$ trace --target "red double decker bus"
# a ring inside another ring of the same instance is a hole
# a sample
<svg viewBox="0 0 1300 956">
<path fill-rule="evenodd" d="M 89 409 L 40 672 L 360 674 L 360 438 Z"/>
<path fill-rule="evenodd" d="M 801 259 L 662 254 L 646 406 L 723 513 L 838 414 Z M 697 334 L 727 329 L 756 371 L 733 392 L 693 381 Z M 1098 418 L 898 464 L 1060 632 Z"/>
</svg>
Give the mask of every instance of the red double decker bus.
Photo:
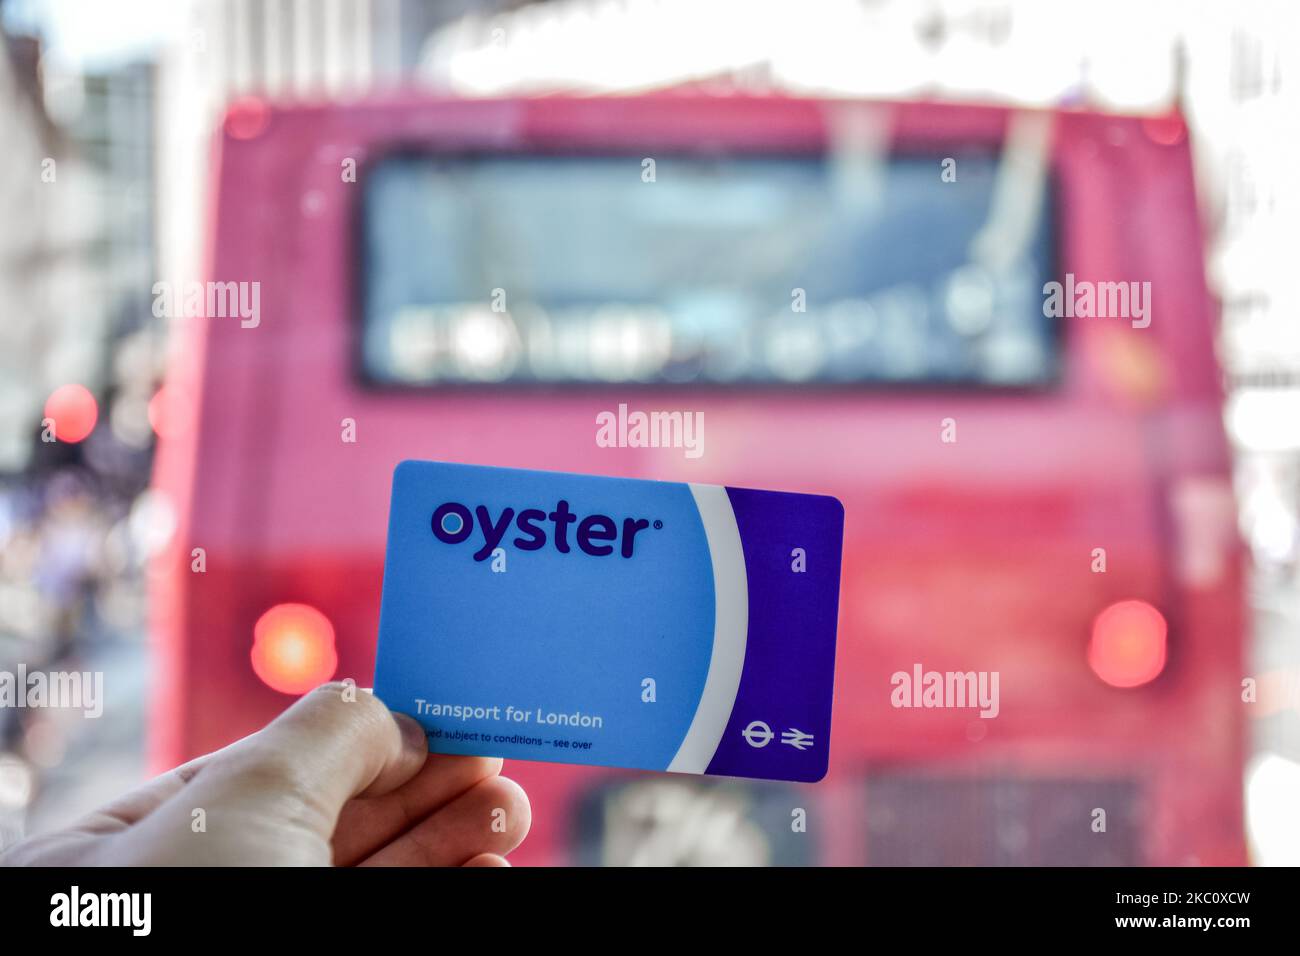
<svg viewBox="0 0 1300 956">
<path fill-rule="evenodd" d="M 188 425 L 160 443 L 155 484 L 177 512 L 176 536 L 155 569 L 153 599 L 159 668 L 153 725 L 155 762 L 166 766 L 256 730 L 316 679 L 372 677 L 390 474 L 399 459 L 418 458 L 832 493 L 846 509 L 831 773 L 820 785 L 794 786 L 510 762 L 534 804 L 533 832 L 514 857 L 522 863 L 1225 864 L 1242 862 L 1242 577 L 1190 151 L 1181 119 L 916 103 L 822 102 L 792 97 L 661 95 L 461 101 L 415 97 L 312 108 L 236 103 L 218 138 L 207 280 L 258 285 L 259 315 L 186 321 L 166 389 Z M 620 408 L 703 412 L 703 450 L 598 447 L 595 416 Z M 936 706 L 901 686 L 932 673 L 997 679 L 995 706 Z M 1067 307 L 1046 303 L 1055 281 Z"/>
</svg>

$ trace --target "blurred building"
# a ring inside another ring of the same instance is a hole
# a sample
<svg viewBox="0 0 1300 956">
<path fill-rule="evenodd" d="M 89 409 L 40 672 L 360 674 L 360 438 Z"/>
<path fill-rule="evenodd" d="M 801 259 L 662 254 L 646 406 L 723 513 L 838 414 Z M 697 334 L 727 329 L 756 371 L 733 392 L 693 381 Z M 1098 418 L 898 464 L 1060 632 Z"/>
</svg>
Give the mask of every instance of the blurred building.
<svg viewBox="0 0 1300 956">
<path fill-rule="evenodd" d="M 101 187 L 101 173 L 78 155 L 74 144 L 52 121 L 45 108 L 45 89 L 40 76 L 40 43 L 35 37 L 6 35 L 0 27 L 0 143 L 0 220 L 8 225 L 0 234 L 0 473 L 15 473 L 27 465 L 38 428 L 44 399 L 55 386 L 72 380 L 94 387 L 102 376 L 102 339 L 106 318 L 102 295 L 103 263 L 94 262 L 93 249 L 101 230 L 101 212 L 90 199 Z"/>
<path fill-rule="evenodd" d="M 151 314 L 150 288 L 155 271 L 153 230 L 154 98 L 154 72 L 152 64 L 137 62 L 81 78 L 81 109 L 63 127 L 80 155 L 100 173 L 96 203 L 102 211 L 102 230 L 94 245 L 94 254 L 102 269 L 111 312 L 110 320 L 115 336 L 142 326 Z"/>
<path fill-rule="evenodd" d="M 436 29 L 471 11 L 517 5 L 506 0 L 253 0 L 189 0 L 189 27 L 160 57 L 158 202 L 161 276 L 180 282 L 201 274 L 201 211 L 206 188 L 213 132 L 224 108 L 239 96 L 258 96 L 281 102 L 344 99 L 393 88 L 408 82 L 420 59 L 426 38 Z"/>
</svg>

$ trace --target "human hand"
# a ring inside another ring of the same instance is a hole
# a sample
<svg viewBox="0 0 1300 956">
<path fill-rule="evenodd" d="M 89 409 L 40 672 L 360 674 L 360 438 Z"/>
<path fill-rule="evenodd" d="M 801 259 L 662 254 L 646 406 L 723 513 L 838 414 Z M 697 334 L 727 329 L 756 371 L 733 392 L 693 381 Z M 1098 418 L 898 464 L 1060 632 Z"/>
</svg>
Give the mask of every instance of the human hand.
<svg viewBox="0 0 1300 956">
<path fill-rule="evenodd" d="M 411 717 L 393 714 L 371 693 L 335 682 L 314 689 L 258 733 L 168 772 L 68 828 L 26 840 L 0 856 L 3 865 L 289 865 L 506 866 L 505 855 L 521 843 L 530 826 L 530 807 L 523 789 L 500 773 L 501 759 L 428 754 L 425 733 Z"/>
</svg>

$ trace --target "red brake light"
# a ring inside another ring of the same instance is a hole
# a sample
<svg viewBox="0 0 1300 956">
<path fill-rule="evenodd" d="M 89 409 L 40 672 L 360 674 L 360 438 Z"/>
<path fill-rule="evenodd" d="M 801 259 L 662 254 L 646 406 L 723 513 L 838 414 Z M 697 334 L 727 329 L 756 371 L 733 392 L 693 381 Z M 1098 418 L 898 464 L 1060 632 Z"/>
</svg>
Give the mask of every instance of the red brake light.
<svg viewBox="0 0 1300 956">
<path fill-rule="evenodd" d="M 1149 117 L 1142 120 L 1142 128 L 1149 139 L 1156 144 L 1170 146 L 1180 143 L 1186 137 L 1186 126 L 1181 116 L 1177 114 L 1171 114 L 1166 116 L 1156 117 Z"/>
<path fill-rule="evenodd" d="M 257 138 L 265 131 L 270 121 L 270 109 L 265 100 L 255 96 L 245 96 L 233 101 L 225 113 L 224 126 L 228 135 L 237 140 L 249 140 Z"/>
<path fill-rule="evenodd" d="M 278 604 L 265 612 L 256 623 L 251 658 L 254 671 L 262 681 L 275 690 L 292 695 L 305 693 L 333 676 L 338 664 L 334 629 L 324 614 L 307 604 Z"/>
<path fill-rule="evenodd" d="M 54 422 L 54 434 L 58 441 L 76 443 L 83 440 L 93 431 L 98 415 L 97 403 L 92 393 L 81 384 L 66 384 L 54 390 L 47 399 L 44 408 L 44 416 Z"/>
<path fill-rule="evenodd" d="M 1148 683 L 1160 674 L 1166 664 L 1167 644 L 1167 625 L 1164 617 L 1155 607 L 1141 600 L 1126 600 L 1111 605 L 1098 614 L 1094 621 L 1088 651 L 1088 661 L 1097 676 L 1110 685 L 1123 688 L 1135 687 Z"/>
<path fill-rule="evenodd" d="M 178 438 L 188 430 L 191 415 L 188 403 L 177 385 L 164 385 L 152 396 L 147 406 L 148 420 L 156 435 L 164 439 Z"/>
</svg>

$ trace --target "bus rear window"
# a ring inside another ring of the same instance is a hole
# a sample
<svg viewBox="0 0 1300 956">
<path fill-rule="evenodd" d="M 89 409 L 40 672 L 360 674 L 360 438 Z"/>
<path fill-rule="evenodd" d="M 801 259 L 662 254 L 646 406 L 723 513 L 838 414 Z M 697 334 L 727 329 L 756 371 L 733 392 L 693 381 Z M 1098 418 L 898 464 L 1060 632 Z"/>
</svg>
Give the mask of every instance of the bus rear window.
<svg viewBox="0 0 1300 956">
<path fill-rule="evenodd" d="M 827 157 L 689 157 L 543 156 L 439 157 L 401 154 L 376 163 L 366 175 L 362 217 L 362 365 L 367 380 L 382 384 L 427 386 L 498 382 L 544 384 L 589 383 L 704 384 L 896 383 L 1010 386 L 1041 385 L 1054 378 L 1057 358 L 1054 322 L 1043 315 L 1041 291 L 1051 265 L 1050 207 L 1043 184 L 1008 184 L 995 155 L 956 156 L 956 181 L 944 181 L 942 156 L 898 156 L 866 163 Z"/>
</svg>

